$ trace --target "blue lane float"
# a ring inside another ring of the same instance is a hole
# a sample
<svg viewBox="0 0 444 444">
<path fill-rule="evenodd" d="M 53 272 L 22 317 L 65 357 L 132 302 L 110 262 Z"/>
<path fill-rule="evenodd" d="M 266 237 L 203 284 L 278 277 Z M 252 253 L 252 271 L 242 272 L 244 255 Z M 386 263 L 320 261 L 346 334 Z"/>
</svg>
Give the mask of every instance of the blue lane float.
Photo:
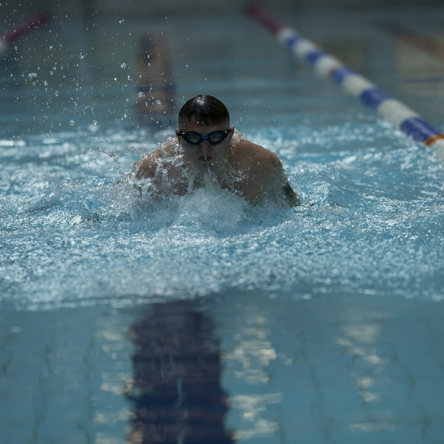
<svg viewBox="0 0 444 444">
<path fill-rule="evenodd" d="M 417 113 L 381 90 L 374 84 L 359 74 L 350 69 L 336 58 L 326 53 L 314 43 L 302 36 L 293 29 L 283 25 L 262 8 L 254 3 L 248 7 L 248 14 L 274 34 L 278 41 L 285 46 L 297 57 L 309 63 L 319 75 L 330 78 L 334 81 L 345 91 L 355 97 L 365 106 L 375 110 L 395 126 L 415 141 L 435 148 L 439 159 L 444 165 L 444 135 L 437 129 L 427 122 Z"/>
</svg>

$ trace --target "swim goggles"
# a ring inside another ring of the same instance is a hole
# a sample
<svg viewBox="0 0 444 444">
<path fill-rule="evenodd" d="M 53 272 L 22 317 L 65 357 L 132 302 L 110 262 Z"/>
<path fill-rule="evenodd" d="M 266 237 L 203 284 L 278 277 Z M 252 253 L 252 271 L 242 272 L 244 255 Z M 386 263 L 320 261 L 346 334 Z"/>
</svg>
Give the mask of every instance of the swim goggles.
<svg viewBox="0 0 444 444">
<path fill-rule="evenodd" d="M 186 142 L 192 145 L 200 145 L 203 140 L 207 140 L 212 145 L 219 145 L 233 130 L 229 129 L 224 131 L 216 131 L 206 134 L 208 135 L 203 135 L 200 133 L 191 131 L 187 132 L 179 131 L 177 134 L 178 136 L 183 137 Z"/>
</svg>

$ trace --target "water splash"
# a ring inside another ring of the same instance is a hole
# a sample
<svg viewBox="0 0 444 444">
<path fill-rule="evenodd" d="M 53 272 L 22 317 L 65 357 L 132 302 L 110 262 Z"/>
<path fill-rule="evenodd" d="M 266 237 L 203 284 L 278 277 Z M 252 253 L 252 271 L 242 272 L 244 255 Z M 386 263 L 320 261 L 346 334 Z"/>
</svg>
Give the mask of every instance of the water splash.
<svg viewBox="0 0 444 444">
<path fill-rule="evenodd" d="M 293 186 L 302 197 L 302 206 L 292 209 L 251 206 L 230 192 L 208 184 L 188 195 L 158 200 L 146 193 L 141 197 L 126 176 L 143 151 L 155 148 L 154 142 L 147 144 L 146 132 L 94 131 L 79 139 L 78 133 L 62 133 L 4 142 L 0 158 L 5 171 L 0 180 L 2 219 L 2 250 L 6 252 L 0 259 L 0 304 L 26 309 L 91 304 L 131 305 L 152 300 L 199 297 L 231 290 L 271 291 L 278 297 L 310 299 L 323 296 L 365 294 L 375 297 L 441 298 L 443 282 L 441 260 L 443 256 L 444 208 L 442 171 L 425 150 L 376 128 L 370 131 L 346 132 L 340 126 L 327 129 L 315 143 L 305 146 L 307 127 L 258 131 L 254 141 L 279 153 Z M 333 136 L 338 143 L 329 142 Z"/>
</svg>

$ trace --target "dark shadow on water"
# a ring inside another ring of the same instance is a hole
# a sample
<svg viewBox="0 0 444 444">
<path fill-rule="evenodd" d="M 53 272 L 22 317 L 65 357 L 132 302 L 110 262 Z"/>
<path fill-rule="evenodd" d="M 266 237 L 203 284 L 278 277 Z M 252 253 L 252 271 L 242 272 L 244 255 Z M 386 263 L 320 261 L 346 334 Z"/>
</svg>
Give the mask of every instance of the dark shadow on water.
<svg viewBox="0 0 444 444">
<path fill-rule="evenodd" d="M 130 338 L 134 346 L 134 353 L 132 357 L 133 371 L 133 381 L 127 392 L 127 397 L 132 404 L 131 431 L 128 437 L 128 443 L 182 443 L 186 444 L 233 443 L 234 439 L 226 429 L 224 423 L 227 412 L 227 396 L 220 383 L 222 373 L 219 342 L 215 336 L 213 322 L 195 301 L 175 301 L 170 303 L 154 304 L 148 307 L 145 312 L 130 328 Z"/>
</svg>

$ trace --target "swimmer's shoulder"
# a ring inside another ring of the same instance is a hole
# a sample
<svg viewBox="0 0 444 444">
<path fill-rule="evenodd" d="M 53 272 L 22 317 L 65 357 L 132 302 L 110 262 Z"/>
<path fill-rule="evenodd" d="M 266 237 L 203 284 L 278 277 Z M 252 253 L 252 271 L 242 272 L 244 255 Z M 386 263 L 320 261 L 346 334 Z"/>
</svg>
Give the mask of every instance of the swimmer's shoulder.
<svg viewBox="0 0 444 444">
<path fill-rule="evenodd" d="M 240 163 L 250 171 L 251 177 L 255 177 L 260 181 L 256 183 L 256 189 L 262 188 L 264 198 L 270 198 L 275 201 L 279 202 L 285 207 L 292 207 L 300 204 L 300 200 L 297 194 L 291 186 L 285 173 L 281 162 L 278 156 L 271 151 L 261 146 L 244 139 L 239 142 L 238 147 L 240 158 L 244 159 Z M 257 194 L 253 200 L 260 201 L 260 198 Z"/>
<path fill-rule="evenodd" d="M 236 149 L 237 155 L 241 165 L 246 166 L 247 164 L 252 168 L 257 168 L 261 170 L 270 170 L 275 172 L 282 169 L 281 161 L 277 155 L 264 147 L 254 143 L 245 139 L 241 139 L 237 144 Z"/>
<path fill-rule="evenodd" d="M 154 177 L 160 161 L 165 160 L 176 158 L 180 155 L 178 147 L 176 143 L 174 143 L 174 139 L 170 138 L 159 146 L 156 150 L 146 155 L 140 160 L 134 164 L 133 173 L 137 179 L 150 178 Z"/>
</svg>

